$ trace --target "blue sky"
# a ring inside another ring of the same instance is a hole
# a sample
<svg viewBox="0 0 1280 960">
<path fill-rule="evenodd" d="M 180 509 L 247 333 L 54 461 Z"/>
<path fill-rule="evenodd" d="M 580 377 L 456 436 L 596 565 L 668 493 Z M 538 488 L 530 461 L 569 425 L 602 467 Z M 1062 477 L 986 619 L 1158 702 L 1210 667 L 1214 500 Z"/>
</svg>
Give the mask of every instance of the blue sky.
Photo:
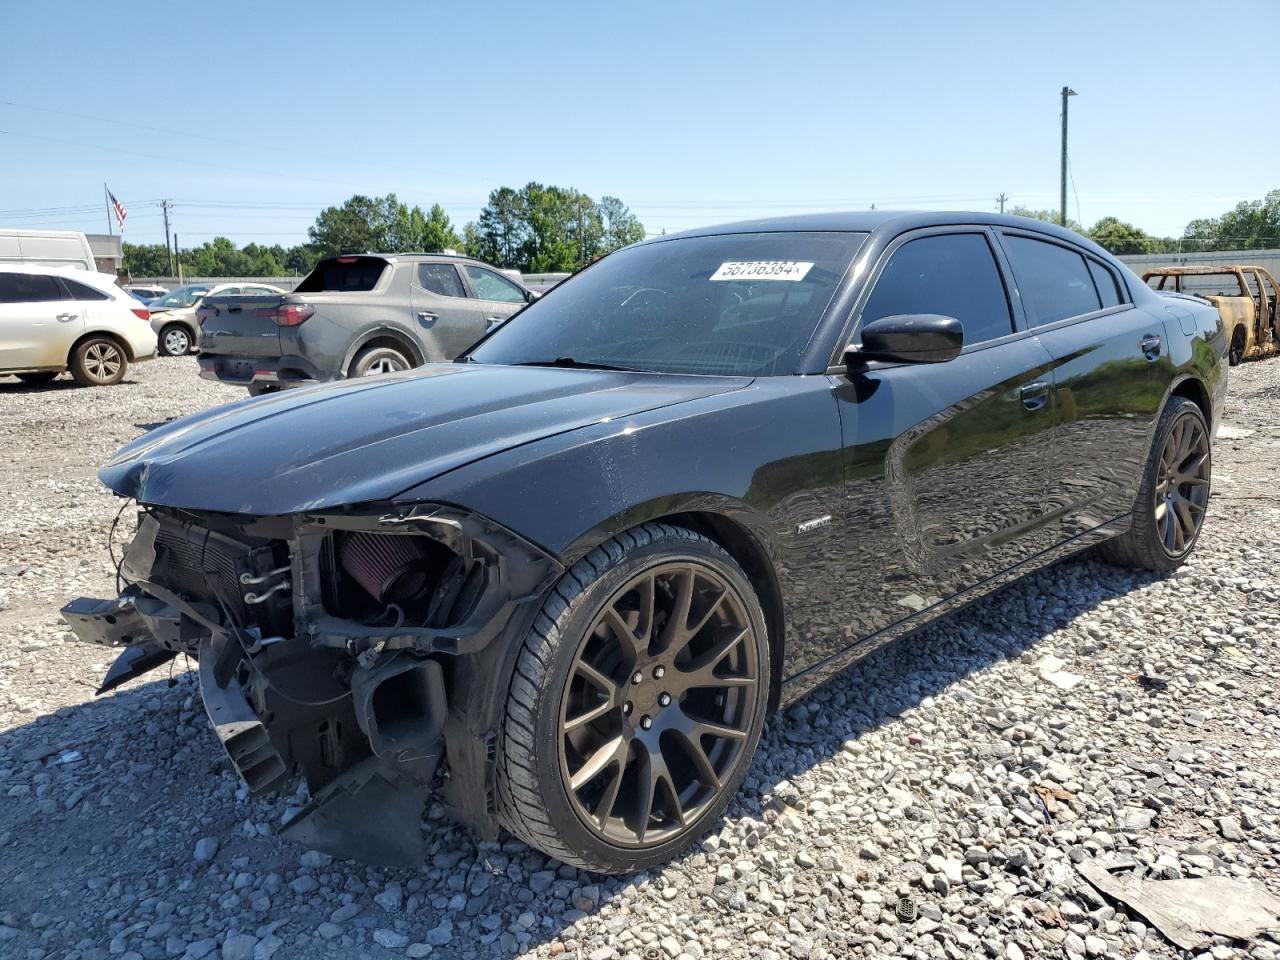
<svg viewBox="0 0 1280 960">
<path fill-rule="evenodd" d="M 1072 85 L 1070 215 L 1088 224 L 1110 213 L 1162 234 L 1280 186 L 1275 62 L 1261 38 L 1280 36 L 1280 2 L 862 3 L 326 3 L 19 3 L 0 2 L 0 224 L 104 231 L 103 180 L 129 208 L 126 238 L 142 243 L 163 239 L 158 198 L 174 199 L 174 225 L 185 247 L 225 234 L 237 242 L 299 243 L 319 209 L 359 192 L 443 205 L 458 225 L 476 216 L 491 188 L 535 180 L 623 198 L 652 232 L 791 211 L 879 208 L 994 209 L 997 193 L 1031 207 L 1057 207 L 1060 88 Z"/>
</svg>

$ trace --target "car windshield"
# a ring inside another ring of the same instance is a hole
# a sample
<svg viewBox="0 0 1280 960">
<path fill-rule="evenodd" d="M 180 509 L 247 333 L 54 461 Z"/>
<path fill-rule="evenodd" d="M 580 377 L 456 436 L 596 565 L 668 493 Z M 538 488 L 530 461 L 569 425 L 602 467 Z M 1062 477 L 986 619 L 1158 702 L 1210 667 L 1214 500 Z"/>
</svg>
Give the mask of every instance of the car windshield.
<svg viewBox="0 0 1280 960">
<path fill-rule="evenodd" d="M 181 286 L 150 304 L 154 307 L 187 307 L 193 305 L 199 297 L 208 292 L 209 286 Z"/>
<path fill-rule="evenodd" d="M 564 282 L 494 332 L 467 356 L 480 363 L 591 366 L 672 373 L 747 376 L 791 375 L 835 289 L 867 234 L 854 232 L 719 234 L 657 242 L 621 250 Z"/>
</svg>

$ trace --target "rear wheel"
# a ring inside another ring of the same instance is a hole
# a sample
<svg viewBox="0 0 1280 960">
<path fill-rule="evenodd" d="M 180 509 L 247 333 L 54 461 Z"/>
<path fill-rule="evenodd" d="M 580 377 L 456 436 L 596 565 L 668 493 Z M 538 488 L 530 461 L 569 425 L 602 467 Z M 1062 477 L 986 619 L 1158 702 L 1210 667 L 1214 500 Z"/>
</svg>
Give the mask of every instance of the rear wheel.
<svg viewBox="0 0 1280 960">
<path fill-rule="evenodd" d="M 86 339 L 76 346 L 72 353 L 70 367 L 73 378 L 82 386 L 96 386 L 117 384 L 123 378 L 127 368 L 127 357 L 119 342 L 107 336 L 97 335 Z"/>
<path fill-rule="evenodd" d="M 413 366 L 411 359 L 399 349 L 385 346 L 373 346 L 362 349 L 353 360 L 348 375 L 350 377 L 358 377 L 373 376 L 406 370 Z"/>
<path fill-rule="evenodd" d="M 612 873 L 626 872 L 661 863 L 688 847 L 716 821 L 740 785 L 759 741 L 769 690 L 769 658 L 765 625 L 757 598 L 741 569 L 718 544 L 687 529 L 650 523 L 605 542 L 566 573 L 536 619 L 520 653 L 510 685 L 500 747 L 498 778 L 499 814 L 509 830 L 546 853 L 589 870 Z"/>
<path fill-rule="evenodd" d="M 30 385 L 40 385 L 52 382 L 58 375 L 58 371 L 41 371 L 43 372 L 20 373 L 16 375 L 21 381 Z"/>
<path fill-rule="evenodd" d="M 1198 405 L 1185 398 L 1175 397 L 1170 400 L 1157 426 L 1152 449 L 1134 505 L 1130 531 L 1099 546 L 1104 558 L 1119 565 L 1163 572 L 1174 570 L 1185 561 L 1198 540 L 1209 500 L 1212 463 L 1208 426 Z"/>
<path fill-rule="evenodd" d="M 1233 333 L 1228 354 L 1228 361 L 1231 366 L 1239 365 L 1243 360 L 1246 347 L 1246 333 L 1244 327 L 1238 325 Z"/>
<path fill-rule="evenodd" d="M 188 329 L 181 324 L 173 323 L 162 328 L 159 338 L 160 352 L 166 356 L 182 356 L 191 352 L 192 338 Z"/>
</svg>

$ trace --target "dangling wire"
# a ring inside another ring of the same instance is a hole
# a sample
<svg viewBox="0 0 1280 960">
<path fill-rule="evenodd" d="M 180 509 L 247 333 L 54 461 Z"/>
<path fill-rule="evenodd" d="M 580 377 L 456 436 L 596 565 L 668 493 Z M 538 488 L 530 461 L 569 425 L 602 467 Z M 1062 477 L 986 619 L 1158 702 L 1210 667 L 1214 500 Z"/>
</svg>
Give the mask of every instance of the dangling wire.
<svg viewBox="0 0 1280 960">
<path fill-rule="evenodd" d="M 129 507 L 130 503 L 136 502 L 131 498 L 127 498 L 115 516 L 108 532 L 107 550 L 114 568 L 117 593 L 121 593 L 123 580 L 121 571 L 124 558 L 123 551 L 119 560 L 115 558 L 113 541 L 115 532 L 125 509 Z"/>
</svg>

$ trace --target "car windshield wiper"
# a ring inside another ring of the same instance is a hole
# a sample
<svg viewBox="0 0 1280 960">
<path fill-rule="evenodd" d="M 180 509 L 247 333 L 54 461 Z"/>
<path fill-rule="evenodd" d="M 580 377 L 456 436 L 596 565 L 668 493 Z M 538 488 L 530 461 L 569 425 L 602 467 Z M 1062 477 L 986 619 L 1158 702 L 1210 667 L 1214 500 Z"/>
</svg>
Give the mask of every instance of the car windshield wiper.
<svg viewBox="0 0 1280 960">
<path fill-rule="evenodd" d="M 635 368 L 588 361 L 580 361 L 572 357 L 565 356 L 550 360 L 532 360 L 513 363 L 514 366 L 538 366 L 604 370 L 615 371 L 634 372 Z"/>
</svg>

